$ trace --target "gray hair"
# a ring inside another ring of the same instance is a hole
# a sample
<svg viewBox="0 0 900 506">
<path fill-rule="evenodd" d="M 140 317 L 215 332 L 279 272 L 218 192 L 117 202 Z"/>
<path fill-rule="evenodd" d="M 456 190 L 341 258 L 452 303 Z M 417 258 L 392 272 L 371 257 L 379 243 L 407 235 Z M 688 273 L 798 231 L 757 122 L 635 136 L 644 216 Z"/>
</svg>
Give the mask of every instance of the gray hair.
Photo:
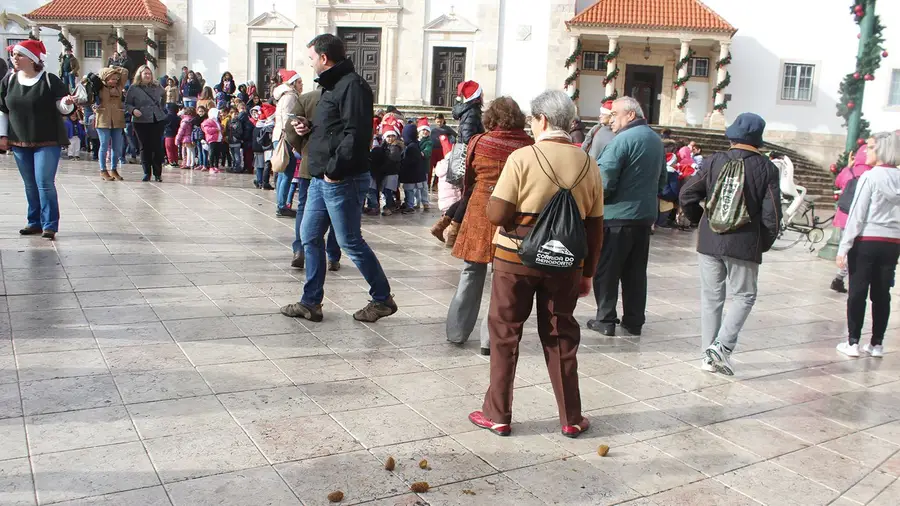
<svg viewBox="0 0 900 506">
<path fill-rule="evenodd" d="M 543 92 L 533 99 L 530 105 L 532 117 L 544 116 L 552 129 L 560 130 L 568 132 L 577 113 L 575 105 L 571 98 L 564 92 L 560 90 L 548 90 Z"/>
<path fill-rule="evenodd" d="M 900 133 L 894 132 L 881 132 L 871 135 L 875 142 L 875 150 L 876 161 L 886 165 L 897 166 L 900 162 Z"/>
<path fill-rule="evenodd" d="M 616 100 L 615 99 L 615 103 L 622 104 L 625 111 L 631 111 L 635 113 L 636 118 L 645 118 L 644 113 L 639 102 L 635 99 L 631 97 L 623 97 Z"/>
</svg>

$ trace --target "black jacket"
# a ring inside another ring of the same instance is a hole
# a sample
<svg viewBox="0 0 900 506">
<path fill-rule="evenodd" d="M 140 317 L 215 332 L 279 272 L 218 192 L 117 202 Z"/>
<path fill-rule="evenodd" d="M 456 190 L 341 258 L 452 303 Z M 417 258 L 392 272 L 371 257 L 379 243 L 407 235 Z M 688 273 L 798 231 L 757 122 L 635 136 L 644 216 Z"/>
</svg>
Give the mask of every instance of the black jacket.
<svg viewBox="0 0 900 506">
<path fill-rule="evenodd" d="M 181 119 L 173 110 L 169 110 L 166 115 L 164 127 L 164 137 L 172 138 L 176 136 L 178 131 L 180 127 Z"/>
<path fill-rule="evenodd" d="M 311 177 L 321 178 L 326 175 L 331 179 L 338 180 L 369 172 L 369 153 L 373 135 L 373 93 L 367 82 L 356 73 L 352 61 L 344 60 L 322 73 L 316 81 L 324 90 L 315 110 L 308 149 L 309 171 Z"/>
<path fill-rule="evenodd" d="M 479 98 L 467 103 L 460 102 L 455 105 L 452 110 L 453 118 L 459 121 L 458 129 L 459 133 L 457 141 L 467 145 L 472 136 L 485 132 L 482 120 L 482 100 Z"/>
<path fill-rule="evenodd" d="M 716 256 L 724 256 L 762 264 L 762 254 L 770 249 L 777 236 L 781 220 L 779 178 L 779 171 L 768 158 L 757 152 L 736 148 L 724 153 L 718 153 L 704 159 L 701 169 L 684 184 L 680 193 L 680 204 L 686 216 L 694 223 L 700 221 L 697 253 Z M 745 174 L 743 196 L 751 221 L 735 231 L 721 234 L 712 231 L 700 203 L 706 202 L 713 191 L 719 174 L 726 163 L 732 159 L 744 159 Z"/>
<path fill-rule="evenodd" d="M 237 121 L 241 123 L 241 134 L 242 132 L 241 141 L 243 143 L 248 143 L 252 142 L 253 138 L 253 131 L 255 127 L 253 123 L 251 122 L 249 114 L 245 111 L 239 113 L 237 117 Z"/>
</svg>

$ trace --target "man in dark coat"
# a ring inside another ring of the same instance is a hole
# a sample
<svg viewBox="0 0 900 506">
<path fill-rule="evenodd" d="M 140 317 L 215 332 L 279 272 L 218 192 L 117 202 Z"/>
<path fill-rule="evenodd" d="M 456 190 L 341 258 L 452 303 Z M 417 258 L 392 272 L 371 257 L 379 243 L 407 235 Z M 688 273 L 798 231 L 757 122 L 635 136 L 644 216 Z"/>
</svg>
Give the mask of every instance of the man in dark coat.
<svg viewBox="0 0 900 506">
<path fill-rule="evenodd" d="M 763 146 L 764 119 L 752 113 L 742 113 L 726 131 L 726 136 L 731 142 L 731 150 L 705 158 L 701 169 L 686 182 L 680 193 L 680 204 L 686 216 L 693 222 L 700 222 L 697 247 L 701 285 L 701 346 L 705 356 L 702 368 L 707 371 L 733 375 L 733 366 L 730 357 L 737 343 L 738 335 L 756 300 L 758 275 L 763 253 L 769 250 L 777 237 L 781 220 L 779 178 L 779 171 L 771 161 L 758 150 Z M 726 233 L 716 233 L 710 228 L 707 213 L 700 204 L 705 201 L 708 207 L 724 165 L 734 161 L 742 162 L 744 176 L 742 197 L 750 221 Z M 726 288 L 732 295 L 732 302 L 723 320 Z"/>
<path fill-rule="evenodd" d="M 355 264 L 370 287 L 371 303 L 354 314 L 354 319 L 365 322 L 373 322 L 397 312 L 388 280 L 375 254 L 362 237 L 361 230 L 362 207 L 370 184 L 368 159 L 373 136 L 373 93 L 366 81 L 356 72 L 352 61 L 347 58 L 342 39 L 330 34 L 321 34 L 308 43 L 308 54 L 313 68 L 318 76 L 317 82 L 323 90 L 310 126 L 296 119 L 292 125 L 299 136 L 309 135 L 308 168 L 311 179 L 301 226 L 301 237 L 305 255 L 307 281 L 300 301 L 280 308 L 283 315 L 319 322 L 323 319 L 322 306 L 326 266 L 325 235 L 329 226 L 333 227 L 339 245 Z"/>
</svg>

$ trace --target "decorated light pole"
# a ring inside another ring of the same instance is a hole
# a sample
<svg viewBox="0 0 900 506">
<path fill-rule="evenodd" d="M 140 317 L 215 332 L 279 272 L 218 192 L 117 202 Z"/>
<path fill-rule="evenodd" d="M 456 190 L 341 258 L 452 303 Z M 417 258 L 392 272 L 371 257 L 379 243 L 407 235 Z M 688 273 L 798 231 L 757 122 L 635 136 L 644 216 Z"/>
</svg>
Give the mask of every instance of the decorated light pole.
<svg viewBox="0 0 900 506">
<path fill-rule="evenodd" d="M 881 59 L 888 56 L 887 51 L 883 49 L 884 39 L 882 34 L 883 28 L 875 11 L 876 0 L 855 0 L 849 9 L 860 30 L 858 36 L 859 40 L 855 71 L 846 75 L 839 88 L 840 98 L 837 107 L 837 116 L 843 118 L 848 131 L 844 152 L 839 157 L 836 163 L 829 168 L 835 177 L 851 162 L 851 154 L 861 146 L 870 135 L 869 124 L 862 116 L 862 107 L 864 95 L 865 83 L 874 79 L 875 72 L 880 67 Z M 832 233 L 826 245 L 818 251 L 818 257 L 832 261 L 836 256 L 841 233 L 839 229 L 832 227 Z M 840 191 L 836 189 L 834 194 L 835 202 L 840 197 Z"/>
</svg>

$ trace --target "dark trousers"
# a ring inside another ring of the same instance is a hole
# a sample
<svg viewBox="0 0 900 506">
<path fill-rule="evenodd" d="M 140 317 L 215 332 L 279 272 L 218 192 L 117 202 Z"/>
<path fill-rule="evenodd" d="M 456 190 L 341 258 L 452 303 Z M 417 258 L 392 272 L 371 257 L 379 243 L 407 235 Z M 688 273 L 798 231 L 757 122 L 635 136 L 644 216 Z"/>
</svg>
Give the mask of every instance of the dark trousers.
<svg viewBox="0 0 900 506">
<path fill-rule="evenodd" d="M 578 281 L 582 271 L 576 270 L 569 274 L 527 276 L 494 270 L 488 322 L 491 354 L 490 367 L 490 384 L 483 403 L 483 413 L 495 423 L 507 424 L 511 422 L 514 381 L 524 323 L 530 316 L 533 303 L 536 297 L 538 330 L 562 425 L 575 425 L 583 422 L 576 357 L 580 341 L 580 327 L 573 314 L 578 298 Z"/>
<path fill-rule="evenodd" d="M 900 244 L 880 241 L 857 241 L 848 253 L 848 262 L 850 279 L 848 292 L 847 311 L 848 337 L 851 345 L 859 342 L 865 316 L 867 294 L 871 301 L 872 325 L 872 333 L 871 342 L 873 346 L 882 344 L 891 311 L 890 302 L 891 298 L 890 290 L 894 283 L 895 270 L 900 254 Z"/>
<path fill-rule="evenodd" d="M 154 123 L 133 123 L 141 148 L 141 162 L 143 167 L 144 175 L 149 177 L 151 174 L 157 178 L 161 177 L 163 163 L 165 155 L 163 143 L 163 136 L 164 122 L 156 122 Z"/>
<path fill-rule="evenodd" d="M 253 155 L 252 144 L 250 141 L 245 141 L 242 143 L 243 163 L 244 172 L 253 173 L 254 171 Z"/>
<path fill-rule="evenodd" d="M 89 150 L 92 155 L 92 160 L 98 160 L 100 147 L 100 142 L 99 138 L 89 138 Z"/>
<path fill-rule="evenodd" d="M 464 195 L 461 199 L 453 204 L 446 210 L 445 215 L 451 218 L 455 223 L 462 223 L 464 217 L 466 212 L 471 193 L 469 193 Z"/>
<path fill-rule="evenodd" d="M 603 323 L 612 324 L 620 323 L 616 310 L 620 281 L 622 294 L 623 309 L 622 324 L 634 330 L 639 330 L 645 322 L 645 314 L 647 294 L 647 268 L 649 256 L 651 226 L 609 226 L 604 228 L 604 239 L 597 271 L 593 280 L 593 287 L 597 304 L 597 320 Z"/>
<path fill-rule="evenodd" d="M 224 161 L 226 148 L 226 144 L 222 142 L 213 142 L 209 143 L 209 160 L 207 164 L 208 167 L 214 167 L 218 168 Z"/>
</svg>

